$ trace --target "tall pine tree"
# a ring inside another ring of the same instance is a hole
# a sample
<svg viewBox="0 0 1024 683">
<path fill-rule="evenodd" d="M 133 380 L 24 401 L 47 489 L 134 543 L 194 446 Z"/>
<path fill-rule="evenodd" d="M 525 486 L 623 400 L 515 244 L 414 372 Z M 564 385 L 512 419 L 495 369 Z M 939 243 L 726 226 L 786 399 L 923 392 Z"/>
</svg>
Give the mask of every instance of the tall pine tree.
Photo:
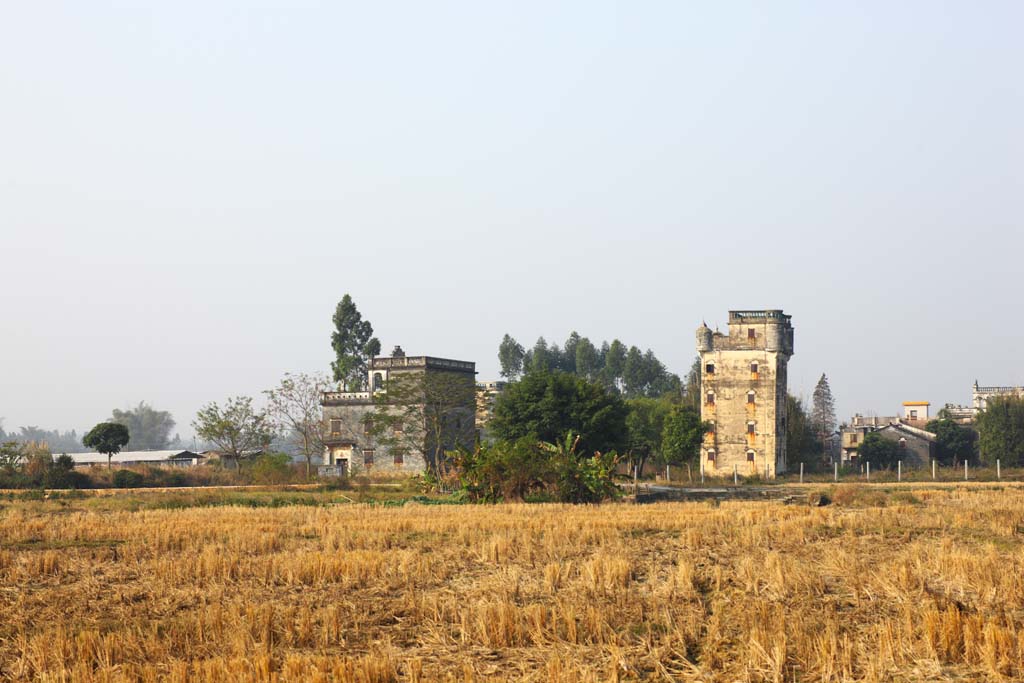
<svg viewBox="0 0 1024 683">
<path fill-rule="evenodd" d="M 829 438 L 836 430 L 836 420 L 834 399 L 826 376 L 823 372 L 812 394 L 811 427 L 815 435 L 822 445 L 823 449 L 827 449 L 830 442 Z"/>
</svg>

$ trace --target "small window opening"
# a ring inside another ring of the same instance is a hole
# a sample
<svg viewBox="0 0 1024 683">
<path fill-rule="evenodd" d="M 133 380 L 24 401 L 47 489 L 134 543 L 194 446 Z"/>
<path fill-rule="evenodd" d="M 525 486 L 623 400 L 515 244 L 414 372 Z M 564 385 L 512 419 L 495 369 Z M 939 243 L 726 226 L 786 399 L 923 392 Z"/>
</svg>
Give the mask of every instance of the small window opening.
<svg viewBox="0 0 1024 683">
<path fill-rule="evenodd" d="M 714 375 L 715 371 L 715 367 L 714 363 L 707 363 L 705 366 L 705 371 L 707 375 Z"/>
<path fill-rule="evenodd" d="M 332 418 L 330 421 L 330 431 L 332 436 L 339 436 L 341 429 L 341 419 Z"/>
<path fill-rule="evenodd" d="M 363 422 L 363 430 L 364 436 L 371 436 L 373 429 L 373 421 L 370 419 L 368 419 Z"/>
<path fill-rule="evenodd" d="M 715 398 L 714 394 L 709 392 L 707 395 L 706 400 L 707 405 L 711 406 L 715 404 Z"/>
<path fill-rule="evenodd" d="M 754 328 L 748 328 L 748 339 L 752 340 L 756 339 L 756 332 Z"/>
<path fill-rule="evenodd" d="M 750 435 L 755 435 L 756 433 L 756 423 L 750 421 L 747 425 L 747 434 Z"/>
<path fill-rule="evenodd" d="M 364 465 L 370 466 L 374 463 L 375 449 L 364 449 L 362 452 Z"/>
<path fill-rule="evenodd" d="M 853 444 L 857 444 L 858 442 L 858 434 L 854 433 L 850 435 L 850 443 Z"/>
<path fill-rule="evenodd" d="M 751 404 L 751 405 L 755 403 L 755 392 L 751 391 L 747 393 L 747 404 Z"/>
<path fill-rule="evenodd" d="M 404 449 L 393 449 L 393 461 L 395 465 L 400 465 L 404 464 Z"/>
<path fill-rule="evenodd" d="M 710 450 L 708 451 L 707 452 L 707 457 L 708 461 L 713 462 L 715 461 L 716 457 L 716 453 L 714 450 Z"/>
<path fill-rule="evenodd" d="M 751 362 L 750 369 L 751 373 L 756 374 L 758 373 L 759 367 L 757 362 L 753 362 L 752 364 Z"/>
<path fill-rule="evenodd" d="M 750 462 L 754 462 L 755 456 L 755 452 L 752 450 L 748 450 L 747 453 L 747 461 Z"/>
</svg>

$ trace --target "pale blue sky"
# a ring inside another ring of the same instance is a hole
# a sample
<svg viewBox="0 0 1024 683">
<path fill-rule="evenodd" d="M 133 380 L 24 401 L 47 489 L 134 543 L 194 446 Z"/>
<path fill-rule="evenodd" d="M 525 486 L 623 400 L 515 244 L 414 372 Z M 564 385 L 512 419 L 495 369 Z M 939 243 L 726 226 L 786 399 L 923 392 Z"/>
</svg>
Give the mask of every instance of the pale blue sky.
<svg viewBox="0 0 1024 683">
<path fill-rule="evenodd" d="M 1024 383 L 1021 255 L 1024 5 L 1018 2 L 412 3 L 97 3 L 7 3 L 0 7 L 0 341 L 0 413 L 7 428 L 25 424 L 82 429 L 141 399 L 173 412 L 183 436 L 201 403 L 269 388 L 286 371 L 327 370 L 332 306 L 349 291 L 388 349 L 475 360 L 482 380 L 497 377 L 496 346 L 506 331 L 529 345 L 539 334 L 560 343 L 570 331 L 652 348 L 675 372 L 684 373 L 694 355 L 694 329 L 703 320 L 724 326 L 729 308 L 781 307 L 794 316 L 797 352 L 791 364 L 792 391 L 808 395 L 821 371 L 829 374 L 842 418 L 855 411 L 892 413 L 904 399 L 968 402 L 971 383 Z"/>
</svg>

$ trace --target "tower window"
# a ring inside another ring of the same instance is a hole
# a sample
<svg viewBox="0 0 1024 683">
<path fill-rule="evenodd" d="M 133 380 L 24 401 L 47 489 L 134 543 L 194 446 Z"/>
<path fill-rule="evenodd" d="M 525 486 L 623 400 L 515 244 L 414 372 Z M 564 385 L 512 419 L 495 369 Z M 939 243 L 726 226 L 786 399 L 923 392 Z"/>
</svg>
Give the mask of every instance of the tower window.
<svg viewBox="0 0 1024 683">
<path fill-rule="evenodd" d="M 750 366 L 750 371 L 752 375 L 753 375 L 755 379 L 759 371 L 759 364 L 756 362 L 752 362 Z"/>
<path fill-rule="evenodd" d="M 336 418 L 332 418 L 330 421 L 330 432 L 332 436 L 336 436 L 340 434 L 341 428 L 341 419 Z"/>
<path fill-rule="evenodd" d="M 748 328 L 748 340 L 752 340 L 756 339 L 756 332 L 754 328 Z"/>
<path fill-rule="evenodd" d="M 404 456 L 405 452 L 404 449 L 399 448 L 392 451 L 393 455 L 393 465 L 404 465 Z"/>
<path fill-rule="evenodd" d="M 714 375 L 715 371 L 715 367 L 714 363 L 707 363 L 705 366 L 705 373 L 708 375 Z"/>
<path fill-rule="evenodd" d="M 708 392 L 706 398 L 706 404 L 712 407 L 715 403 L 715 398 L 714 393 Z"/>
<path fill-rule="evenodd" d="M 716 454 L 715 450 L 708 450 L 707 453 L 707 460 L 710 462 L 714 462 L 716 458 Z"/>
<path fill-rule="evenodd" d="M 755 435 L 756 423 L 754 422 L 748 422 L 747 427 L 747 434 L 751 436 Z"/>
<path fill-rule="evenodd" d="M 750 390 L 747 394 L 747 404 L 751 405 L 755 404 L 755 392 Z"/>
<path fill-rule="evenodd" d="M 363 424 L 363 430 L 364 436 L 371 436 L 373 429 L 373 423 L 372 419 L 366 419 Z"/>
<path fill-rule="evenodd" d="M 368 466 L 373 465 L 375 452 L 373 449 L 365 449 L 362 451 L 363 455 L 363 461 L 364 465 Z"/>
<path fill-rule="evenodd" d="M 747 461 L 750 462 L 754 462 L 755 456 L 755 451 L 751 450 L 747 450 Z"/>
</svg>

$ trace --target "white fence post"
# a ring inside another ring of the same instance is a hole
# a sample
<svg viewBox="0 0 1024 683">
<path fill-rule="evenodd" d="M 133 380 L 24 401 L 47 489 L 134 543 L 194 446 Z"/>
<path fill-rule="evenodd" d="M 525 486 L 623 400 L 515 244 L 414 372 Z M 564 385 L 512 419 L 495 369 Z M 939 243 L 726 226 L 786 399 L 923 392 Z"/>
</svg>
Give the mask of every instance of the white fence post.
<svg viewBox="0 0 1024 683">
<path fill-rule="evenodd" d="M 901 481 L 901 471 L 902 461 L 898 461 L 898 482 Z"/>
<path fill-rule="evenodd" d="M 834 464 L 834 481 L 838 482 L 838 469 L 839 465 L 838 462 Z"/>
<path fill-rule="evenodd" d="M 803 483 L 804 465 L 803 461 L 800 464 L 800 483 Z"/>
<path fill-rule="evenodd" d="M 738 485 L 738 473 L 737 466 L 738 465 L 734 464 L 734 485 Z"/>
<path fill-rule="evenodd" d="M 1000 461 L 1001 460 L 997 459 L 997 479 L 1001 479 L 1001 470 Z"/>
<path fill-rule="evenodd" d="M 933 480 L 937 479 L 936 478 L 936 460 L 932 458 L 932 472 Z"/>
<path fill-rule="evenodd" d="M 968 463 L 965 459 L 964 464 L 964 480 L 967 481 L 968 479 Z"/>
</svg>

